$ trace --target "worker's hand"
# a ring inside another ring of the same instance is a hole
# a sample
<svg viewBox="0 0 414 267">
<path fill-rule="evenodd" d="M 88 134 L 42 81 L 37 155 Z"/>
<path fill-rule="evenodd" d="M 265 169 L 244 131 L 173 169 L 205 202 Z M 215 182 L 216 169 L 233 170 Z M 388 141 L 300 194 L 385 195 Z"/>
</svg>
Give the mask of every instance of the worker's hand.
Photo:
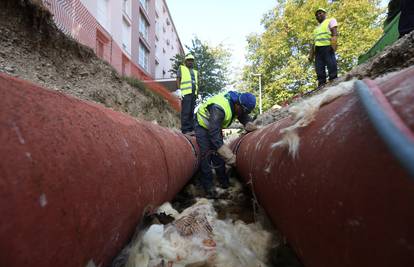
<svg viewBox="0 0 414 267">
<path fill-rule="evenodd" d="M 257 126 L 253 123 L 251 122 L 247 122 L 245 126 L 244 125 L 244 129 L 248 132 L 252 132 L 256 130 L 257 130 Z"/>
<path fill-rule="evenodd" d="M 178 89 L 172 93 L 179 98 L 181 100 L 182 100 L 182 96 L 181 91 L 182 90 Z"/>
<path fill-rule="evenodd" d="M 202 99 L 201 95 L 197 95 L 199 96 L 197 98 L 200 103 L 201 103 Z"/>
<path fill-rule="evenodd" d="M 234 155 L 232 151 L 227 145 L 223 144 L 217 151 L 219 155 L 223 158 L 226 164 L 234 166 L 236 165 L 236 155 Z"/>
<path fill-rule="evenodd" d="M 334 51 L 338 50 L 337 49 L 337 36 L 332 36 L 331 39 L 331 46 Z"/>
</svg>

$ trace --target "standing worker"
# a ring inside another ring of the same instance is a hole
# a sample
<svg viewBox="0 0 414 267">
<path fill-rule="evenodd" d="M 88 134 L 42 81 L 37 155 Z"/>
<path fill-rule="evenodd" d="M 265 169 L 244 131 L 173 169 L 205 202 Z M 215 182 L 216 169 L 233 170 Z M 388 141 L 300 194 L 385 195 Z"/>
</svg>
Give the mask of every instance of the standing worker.
<svg viewBox="0 0 414 267">
<path fill-rule="evenodd" d="M 330 82 L 337 78 L 337 64 L 335 54 L 337 47 L 337 38 L 338 34 L 337 27 L 337 22 L 335 18 L 326 19 L 326 10 L 322 8 L 318 8 L 315 14 L 317 20 L 319 24 L 314 31 L 314 44 L 311 48 L 309 57 L 309 61 L 312 62 L 315 57 L 315 68 L 317 76 L 318 82 L 318 89 L 322 88 L 326 83 L 326 67 L 328 68 L 329 80 Z"/>
<path fill-rule="evenodd" d="M 184 65 L 180 65 L 177 72 L 177 78 L 176 82 L 178 90 L 181 100 L 181 130 L 183 134 L 194 134 L 194 114 L 195 102 L 197 97 L 198 91 L 198 72 L 194 68 L 194 57 L 192 54 L 188 54 L 184 60 Z"/>
<path fill-rule="evenodd" d="M 401 13 L 398 27 L 400 36 L 399 35 L 400 38 L 414 30 L 414 1 L 412 0 L 401 0 L 400 3 L 400 7 Z"/>
<path fill-rule="evenodd" d="M 208 198 L 215 197 L 215 192 L 213 189 L 213 177 L 212 168 L 215 168 L 217 176 L 222 188 L 228 188 L 229 184 L 229 179 L 225 170 L 225 164 L 231 165 L 235 165 L 236 161 L 236 157 L 228 146 L 223 143 L 222 129 L 229 127 L 236 117 L 244 126 L 246 131 L 249 132 L 256 130 L 257 128 L 252 122 L 251 118 L 248 114 L 255 108 L 256 102 L 255 96 L 250 93 L 239 93 L 231 91 L 213 96 L 200 106 L 196 114 L 195 133 L 197 142 L 200 148 L 201 158 L 201 171 L 202 175 L 201 182 L 203 188 Z"/>
</svg>

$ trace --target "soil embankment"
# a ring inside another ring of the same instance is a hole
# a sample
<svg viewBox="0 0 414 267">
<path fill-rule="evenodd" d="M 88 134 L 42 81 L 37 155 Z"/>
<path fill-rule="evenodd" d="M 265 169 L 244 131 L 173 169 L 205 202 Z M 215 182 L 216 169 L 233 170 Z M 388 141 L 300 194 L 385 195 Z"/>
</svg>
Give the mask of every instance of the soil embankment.
<svg viewBox="0 0 414 267">
<path fill-rule="evenodd" d="M 78 43 L 57 29 L 50 14 L 34 5 L 30 5 L 31 1 L 21 1 L 9 0 L 0 2 L 0 71 L 23 79 L 32 81 L 46 88 L 68 94 L 84 100 L 100 103 L 111 109 L 123 112 L 135 117 L 149 121 L 155 121 L 162 126 L 171 127 L 179 127 L 179 119 L 178 115 L 165 100 L 140 84 L 132 86 L 128 83 L 106 62 L 97 57 L 91 49 Z"/>
</svg>

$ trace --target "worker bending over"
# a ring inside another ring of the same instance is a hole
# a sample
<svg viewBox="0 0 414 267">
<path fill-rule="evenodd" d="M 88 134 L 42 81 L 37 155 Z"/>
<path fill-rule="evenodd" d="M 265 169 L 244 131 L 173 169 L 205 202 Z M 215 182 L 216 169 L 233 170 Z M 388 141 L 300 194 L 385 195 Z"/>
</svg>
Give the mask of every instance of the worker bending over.
<svg viewBox="0 0 414 267">
<path fill-rule="evenodd" d="M 250 93 L 239 93 L 232 91 L 213 96 L 200 106 L 196 114 L 195 133 L 197 142 L 200 148 L 201 156 L 201 172 L 202 174 L 201 183 L 207 197 L 214 198 L 216 195 L 213 189 L 213 177 L 212 168 L 215 169 L 219 181 L 222 188 L 228 188 L 229 184 L 229 179 L 225 170 L 225 164 L 232 165 L 236 165 L 236 157 L 228 146 L 224 144 L 223 140 L 222 129 L 228 128 L 236 117 L 244 126 L 246 131 L 250 132 L 258 129 L 252 122 L 251 118 L 248 114 L 255 108 L 256 102 L 255 96 Z"/>
</svg>

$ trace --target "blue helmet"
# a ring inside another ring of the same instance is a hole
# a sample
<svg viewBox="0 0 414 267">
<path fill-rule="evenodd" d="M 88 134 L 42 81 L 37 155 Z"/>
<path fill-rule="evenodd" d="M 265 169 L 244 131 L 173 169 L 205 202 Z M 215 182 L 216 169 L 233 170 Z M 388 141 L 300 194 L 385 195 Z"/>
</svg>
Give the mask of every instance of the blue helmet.
<svg viewBox="0 0 414 267">
<path fill-rule="evenodd" d="M 255 108 L 256 104 L 256 98 L 253 94 L 249 93 L 241 93 L 239 97 L 239 102 L 240 104 L 244 110 L 245 111 L 249 113 Z"/>
</svg>

